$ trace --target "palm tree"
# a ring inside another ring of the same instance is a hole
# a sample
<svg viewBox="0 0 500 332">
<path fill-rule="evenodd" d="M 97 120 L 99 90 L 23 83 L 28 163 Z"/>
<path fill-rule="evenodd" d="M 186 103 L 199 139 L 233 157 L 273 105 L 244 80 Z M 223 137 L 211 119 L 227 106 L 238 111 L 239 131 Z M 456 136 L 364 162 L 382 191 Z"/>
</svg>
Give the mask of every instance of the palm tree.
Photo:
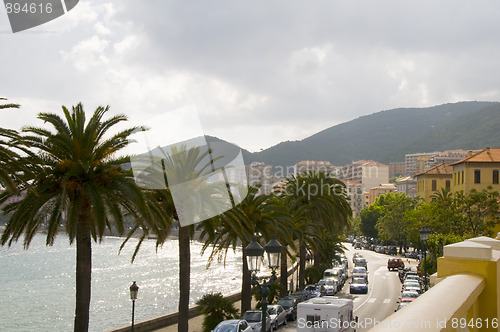
<svg viewBox="0 0 500 332">
<path fill-rule="evenodd" d="M 10 129 L 0 128 L 0 185 L 2 185 L 9 191 L 17 193 L 18 189 L 15 184 L 11 176 L 16 173 L 15 170 L 15 166 L 19 166 L 15 162 L 19 157 L 17 153 L 13 150 L 17 147 L 13 146 L 12 140 L 14 140 L 18 137 L 18 133 L 15 131 Z M 18 108 L 21 106 L 17 104 L 0 104 L 0 109 L 14 108 Z M 0 98 L 0 100 L 7 100 L 4 98 Z"/>
<path fill-rule="evenodd" d="M 228 299 L 223 297 L 222 293 L 210 293 L 206 294 L 199 300 L 196 303 L 200 308 L 201 313 L 205 316 L 203 323 L 203 332 L 208 332 L 214 329 L 218 323 L 224 320 L 233 319 L 238 316 L 238 310 L 234 306 L 232 302 Z"/>
<path fill-rule="evenodd" d="M 216 196 L 217 187 L 206 182 L 204 176 L 207 172 L 214 171 L 213 162 L 219 158 L 211 159 L 211 149 L 203 150 L 199 147 L 192 147 L 188 149 L 186 145 L 181 144 L 171 146 L 167 148 L 156 148 L 153 164 L 149 161 L 150 155 L 140 157 L 136 160 L 151 167 L 144 170 L 144 176 L 139 179 L 146 187 L 162 189 L 153 190 L 154 200 L 158 202 L 166 214 L 170 216 L 179 226 L 178 238 L 179 250 L 179 281 L 178 332 L 188 332 L 190 280 L 190 243 L 194 227 L 191 223 L 207 210 L 217 210 L 219 202 L 217 199 L 207 199 Z M 177 197 L 182 196 L 182 202 L 174 200 L 172 190 L 176 193 Z"/>
<path fill-rule="evenodd" d="M 284 186 L 285 198 L 297 223 L 303 230 L 312 231 L 318 227 L 322 231 L 312 238 L 303 236 L 299 240 L 299 288 L 304 288 L 305 284 L 305 264 L 307 245 L 316 252 L 321 246 L 320 240 L 323 232 L 335 233 L 348 224 L 348 219 L 352 212 L 349 204 L 343 190 L 346 186 L 340 181 L 330 177 L 322 172 L 317 173 L 313 171 L 304 174 L 300 174 L 296 177 L 292 176 L 286 182 Z"/>
<path fill-rule="evenodd" d="M 225 259 L 227 252 L 231 249 L 235 252 L 239 245 L 244 248 L 250 243 L 251 237 L 255 234 L 260 234 L 266 241 L 270 240 L 272 234 L 276 234 L 279 239 L 288 239 L 289 237 L 287 224 L 290 222 L 290 216 L 283 206 L 273 199 L 271 195 L 266 194 L 257 196 L 259 188 L 257 187 L 249 186 L 247 195 L 236 207 L 226 212 L 204 225 L 200 236 L 205 242 L 202 249 L 202 254 L 208 247 L 212 249 L 209 258 L 209 262 L 213 261 L 216 257 L 219 261 Z M 241 304 L 241 312 L 243 313 L 251 308 L 251 276 L 248 267 L 246 257 L 243 252 L 242 257 L 243 268 L 242 273 Z"/>
<path fill-rule="evenodd" d="M 103 119 L 110 107 L 98 107 L 87 123 L 82 104 L 80 103 L 70 110 L 63 106 L 64 119 L 53 113 L 39 113 L 38 118 L 53 127 L 53 131 L 39 127 L 27 127 L 22 130 L 26 133 L 19 142 L 37 151 L 37 155 L 32 154 L 23 159 L 24 163 L 36 171 L 25 174 L 26 182 L 31 184 L 26 189 L 26 195 L 21 201 L 8 205 L 4 211 L 13 214 L 1 238 L 1 243 L 10 245 L 15 242 L 24 234 L 24 245 L 27 249 L 33 237 L 42 226 L 47 225 L 46 245 L 52 245 L 58 232 L 58 225 L 64 223 L 71 244 L 76 240 L 76 301 L 74 325 L 74 331 L 88 331 L 91 294 L 91 270 L 92 266 L 91 245 L 92 241 L 101 241 L 105 230 L 115 226 L 120 234 L 124 233 L 125 213 L 141 224 L 155 219 L 155 223 L 165 223 L 161 229 L 167 229 L 167 219 L 150 211 L 151 203 L 146 201 L 144 193 L 135 182 L 131 172 L 123 169 L 122 165 L 129 161 L 129 157 L 115 157 L 115 154 L 130 143 L 129 136 L 139 128 L 133 127 L 119 132 L 107 138 L 105 136 L 111 128 L 127 119 L 123 114 Z"/>
</svg>

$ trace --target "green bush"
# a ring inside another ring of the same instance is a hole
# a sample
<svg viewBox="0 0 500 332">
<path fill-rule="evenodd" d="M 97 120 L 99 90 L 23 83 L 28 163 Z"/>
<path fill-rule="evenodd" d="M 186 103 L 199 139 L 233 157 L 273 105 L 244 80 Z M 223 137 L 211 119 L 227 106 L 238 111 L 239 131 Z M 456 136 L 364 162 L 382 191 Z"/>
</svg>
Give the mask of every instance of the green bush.
<svg viewBox="0 0 500 332">
<path fill-rule="evenodd" d="M 214 329 L 216 325 L 222 321 L 239 317 L 239 312 L 229 300 L 223 297 L 222 293 L 209 293 L 204 295 L 201 299 L 195 303 L 200 306 L 200 310 L 203 315 L 205 315 L 203 323 L 203 332 L 209 332 Z"/>
</svg>

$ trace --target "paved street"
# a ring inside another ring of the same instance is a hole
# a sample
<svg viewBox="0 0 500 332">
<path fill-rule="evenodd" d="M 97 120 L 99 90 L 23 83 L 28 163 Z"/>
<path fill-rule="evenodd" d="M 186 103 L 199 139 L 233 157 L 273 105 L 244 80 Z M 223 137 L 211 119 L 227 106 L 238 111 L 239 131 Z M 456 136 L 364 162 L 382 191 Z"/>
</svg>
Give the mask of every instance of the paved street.
<svg viewBox="0 0 500 332">
<path fill-rule="evenodd" d="M 335 295 L 341 297 L 352 298 L 354 303 L 354 315 L 358 317 L 358 326 L 357 331 L 367 331 L 374 326 L 375 322 L 379 322 L 391 315 L 398 306 L 397 302 L 400 295 L 401 285 L 396 271 L 387 271 L 387 261 L 391 256 L 367 250 L 354 250 L 350 244 L 346 244 L 347 250 L 346 255 L 349 261 L 349 276 L 353 268 L 352 259 L 353 252 L 359 252 L 367 259 L 369 275 L 369 289 L 368 294 L 349 294 L 349 282 L 346 283 L 341 293 Z M 278 331 L 289 332 L 296 332 L 296 322 L 289 322 L 287 327 L 279 327 Z M 416 260 L 410 260 L 410 265 L 405 258 L 405 266 L 411 266 L 414 271 L 417 265 Z"/>
</svg>

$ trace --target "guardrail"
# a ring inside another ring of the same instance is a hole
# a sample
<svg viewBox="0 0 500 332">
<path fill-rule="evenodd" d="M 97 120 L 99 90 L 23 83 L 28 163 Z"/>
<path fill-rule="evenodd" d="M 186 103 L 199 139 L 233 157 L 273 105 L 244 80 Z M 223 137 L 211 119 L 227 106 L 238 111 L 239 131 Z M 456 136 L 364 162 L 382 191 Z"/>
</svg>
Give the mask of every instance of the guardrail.
<svg viewBox="0 0 500 332">
<path fill-rule="evenodd" d="M 479 237 L 444 247 L 444 256 L 438 259 L 438 269 L 437 276 L 440 280 L 437 284 L 408 305 L 384 320 L 376 323 L 370 331 L 378 332 L 401 331 L 500 331 L 500 240 L 484 237 Z"/>
</svg>

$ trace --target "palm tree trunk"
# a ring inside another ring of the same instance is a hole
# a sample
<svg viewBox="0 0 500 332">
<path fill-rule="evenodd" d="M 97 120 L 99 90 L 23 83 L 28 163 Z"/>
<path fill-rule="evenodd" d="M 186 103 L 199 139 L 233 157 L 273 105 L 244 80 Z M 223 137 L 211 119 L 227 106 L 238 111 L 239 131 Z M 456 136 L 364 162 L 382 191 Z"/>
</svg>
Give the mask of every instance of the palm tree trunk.
<svg viewBox="0 0 500 332">
<path fill-rule="evenodd" d="M 183 227 L 179 227 L 179 297 L 178 320 L 178 332 L 188 332 L 188 320 L 190 289 L 190 229 L 188 225 Z"/>
<path fill-rule="evenodd" d="M 242 277 L 241 300 L 241 314 L 251 309 L 251 275 L 248 269 L 247 260 L 246 256 L 243 252 L 242 258 L 243 260 Z M 244 249 L 248 243 L 241 245 Z"/>
<path fill-rule="evenodd" d="M 305 274 L 306 254 L 306 248 L 304 244 L 300 245 L 299 256 L 299 279 L 298 281 L 299 285 L 299 289 L 302 290 L 305 288 Z"/>
<path fill-rule="evenodd" d="M 81 221 L 85 216 L 81 215 L 77 224 L 76 239 L 76 303 L 74 325 L 74 332 L 87 332 L 89 324 L 89 313 L 91 294 L 91 233 L 90 226 L 86 220 Z"/>
<path fill-rule="evenodd" d="M 289 294 L 288 293 L 288 283 L 287 268 L 287 264 L 288 258 L 286 252 L 286 250 L 283 250 L 281 254 L 280 271 L 280 282 L 286 294 Z M 280 294 L 284 297 L 285 294 Z"/>
</svg>

